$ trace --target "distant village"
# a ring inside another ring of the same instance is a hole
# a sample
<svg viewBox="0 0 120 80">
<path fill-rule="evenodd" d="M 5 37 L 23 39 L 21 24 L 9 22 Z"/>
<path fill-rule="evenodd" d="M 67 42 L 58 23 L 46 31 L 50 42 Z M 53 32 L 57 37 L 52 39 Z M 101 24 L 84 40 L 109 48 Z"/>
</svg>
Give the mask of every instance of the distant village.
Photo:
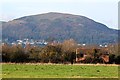
<svg viewBox="0 0 120 80">
<path fill-rule="evenodd" d="M 48 44 L 48 42 L 44 40 L 39 40 L 27 39 L 20 40 L 20 39 L 13 42 L 9 42 L 6 38 L 6 40 L 2 41 L 2 45 L 4 45 L 6 43 L 10 45 L 18 45 L 19 44 L 23 46 L 24 47 L 28 44 L 32 45 L 33 46 L 44 46 Z"/>
<path fill-rule="evenodd" d="M 0 44 L 1 42 L 3 46 L 4 44 L 13 45 L 22 45 L 24 47 L 29 44 L 29 45 L 34 46 L 42 46 L 40 47 L 45 46 L 49 44 L 50 45 L 60 44 L 61 42 L 55 40 L 53 41 L 39 40 L 37 40 L 25 38 L 26 39 L 20 39 L 13 42 L 9 42 L 8 39 L 2 40 L 4 41 L 0 40 Z M 108 43 L 105 43 L 101 44 L 95 44 L 99 47 L 106 47 L 110 44 Z M 90 44 L 83 43 L 79 44 L 81 43 L 76 44 L 79 46 L 86 46 Z"/>
</svg>

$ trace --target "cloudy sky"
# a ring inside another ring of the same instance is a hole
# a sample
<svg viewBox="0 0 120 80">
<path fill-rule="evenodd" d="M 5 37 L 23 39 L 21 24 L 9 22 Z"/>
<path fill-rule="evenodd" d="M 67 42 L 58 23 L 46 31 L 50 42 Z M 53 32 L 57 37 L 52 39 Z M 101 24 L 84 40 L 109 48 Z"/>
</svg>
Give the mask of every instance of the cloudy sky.
<svg viewBox="0 0 120 80">
<path fill-rule="evenodd" d="M 80 15 L 85 16 L 94 20 L 98 22 L 100 22 L 106 25 L 111 28 L 118 29 L 118 1 L 120 0 L 0 0 L 0 20 L 3 21 L 9 21 L 14 19 L 17 18 L 30 15 L 34 15 L 43 13 L 52 12 L 56 12 L 67 13 Z"/>
</svg>

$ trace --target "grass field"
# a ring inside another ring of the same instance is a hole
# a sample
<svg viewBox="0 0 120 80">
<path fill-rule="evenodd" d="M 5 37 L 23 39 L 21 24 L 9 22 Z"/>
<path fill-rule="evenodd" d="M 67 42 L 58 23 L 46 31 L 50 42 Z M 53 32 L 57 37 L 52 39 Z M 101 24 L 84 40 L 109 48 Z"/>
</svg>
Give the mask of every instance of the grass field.
<svg viewBox="0 0 120 80">
<path fill-rule="evenodd" d="M 109 66 L 105 65 L 63 65 L 47 64 L 41 65 L 43 64 L 2 64 L 2 77 L 5 78 L 117 78 L 118 76 L 118 66 L 114 65 L 115 66 L 111 65 L 107 65 Z"/>
</svg>

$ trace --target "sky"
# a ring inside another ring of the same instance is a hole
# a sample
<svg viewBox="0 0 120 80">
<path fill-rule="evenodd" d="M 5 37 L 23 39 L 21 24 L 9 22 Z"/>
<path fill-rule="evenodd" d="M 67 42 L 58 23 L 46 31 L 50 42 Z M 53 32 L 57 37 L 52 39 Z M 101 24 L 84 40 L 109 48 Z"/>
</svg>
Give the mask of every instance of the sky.
<svg viewBox="0 0 120 80">
<path fill-rule="evenodd" d="M 53 12 L 68 13 L 72 14 L 85 16 L 96 21 L 104 24 L 110 28 L 117 29 L 118 29 L 118 4 L 119 0 L 0 0 L 0 21 L 8 21 L 25 16 L 40 14 L 44 13 Z"/>
</svg>

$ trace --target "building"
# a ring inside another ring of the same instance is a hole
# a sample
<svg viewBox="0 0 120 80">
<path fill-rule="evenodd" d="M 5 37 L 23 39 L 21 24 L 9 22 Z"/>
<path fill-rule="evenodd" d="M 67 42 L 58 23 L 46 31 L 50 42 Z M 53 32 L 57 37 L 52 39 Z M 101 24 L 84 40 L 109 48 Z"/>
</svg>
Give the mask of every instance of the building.
<svg viewBox="0 0 120 80">
<path fill-rule="evenodd" d="M 79 63 L 85 62 L 94 63 L 92 62 L 97 63 L 108 63 L 109 61 L 109 53 L 107 49 L 105 48 L 77 48 L 76 51 L 76 62 Z"/>
</svg>

